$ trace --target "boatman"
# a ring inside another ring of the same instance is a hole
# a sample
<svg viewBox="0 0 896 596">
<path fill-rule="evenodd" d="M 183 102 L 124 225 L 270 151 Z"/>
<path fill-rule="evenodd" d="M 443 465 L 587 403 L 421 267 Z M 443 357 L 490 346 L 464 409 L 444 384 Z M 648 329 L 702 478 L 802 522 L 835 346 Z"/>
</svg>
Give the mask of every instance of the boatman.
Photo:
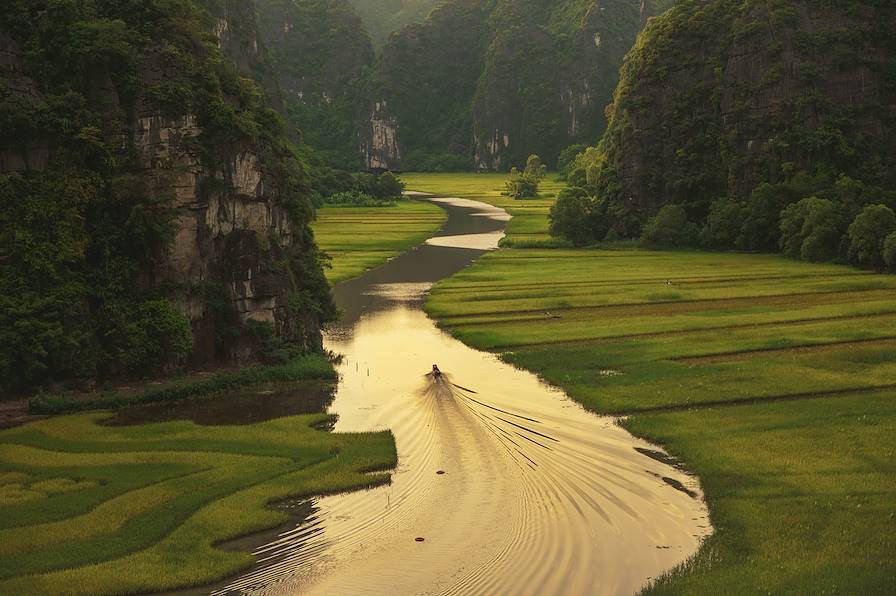
<svg viewBox="0 0 896 596">
<path fill-rule="evenodd" d="M 442 374 L 440 370 L 436 364 L 432 364 L 432 376 L 434 380 L 436 380 L 440 379 Z"/>
</svg>

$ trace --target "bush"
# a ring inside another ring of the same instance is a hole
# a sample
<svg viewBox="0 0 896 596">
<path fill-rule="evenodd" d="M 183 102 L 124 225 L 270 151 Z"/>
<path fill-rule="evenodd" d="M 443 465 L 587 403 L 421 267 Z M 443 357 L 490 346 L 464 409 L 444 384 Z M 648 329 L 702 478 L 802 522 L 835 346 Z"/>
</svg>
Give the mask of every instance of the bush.
<svg viewBox="0 0 896 596">
<path fill-rule="evenodd" d="M 399 180 L 392 172 L 384 172 L 378 176 L 374 174 L 362 173 L 355 176 L 357 191 L 380 200 L 396 199 L 401 197 L 405 187 L 404 183 Z"/>
<path fill-rule="evenodd" d="M 383 200 L 376 197 L 357 190 L 339 192 L 323 199 L 323 204 L 326 205 L 340 207 L 386 207 L 395 205 L 395 201 Z"/>
<path fill-rule="evenodd" d="M 780 247 L 786 255 L 804 260 L 819 262 L 833 259 L 837 254 L 842 234 L 841 218 L 835 202 L 811 196 L 789 206 L 781 212 L 780 223 L 781 236 Z"/>
<path fill-rule="evenodd" d="M 896 273 L 896 231 L 887 236 L 884 242 L 883 253 L 883 258 L 888 270 L 892 272 Z"/>
<path fill-rule="evenodd" d="M 848 255 L 850 262 L 860 267 L 871 269 L 880 270 L 884 269 L 884 247 L 885 241 L 896 229 L 896 215 L 893 210 L 882 204 L 866 206 L 849 227 L 848 232 L 849 245 L 848 250 Z"/>
<path fill-rule="evenodd" d="M 549 215 L 549 232 L 551 236 L 564 238 L 568 240 L 575 246 L 582 246 L 594 242 L 591 212 L 593 201 L 583 188 L 565 188 L 560 193 L 555 204 L 551 207 Z"/>
<path fill-rule="evenodd" d="M 661 208 L 657 215 L 649 220 L 645 227 L 641 237 L 642 245 L 650 247 L 673 248 L 693 245 L 697 234 L 695 225 L 689 222 L 684 208 L 680 205 L 670 204 Z"/>
<path fill-rule="evenodd" d="M 537 197 L 539 184 L 547 174 L 547 168 L 538 156 L 533 154 L 529 156 L 524 172 L 520 173 L 516 167 L 511 169 L 511 180 L 506 183 L 506 195 L 516 199 L 533 198 Z"/>
</svg>

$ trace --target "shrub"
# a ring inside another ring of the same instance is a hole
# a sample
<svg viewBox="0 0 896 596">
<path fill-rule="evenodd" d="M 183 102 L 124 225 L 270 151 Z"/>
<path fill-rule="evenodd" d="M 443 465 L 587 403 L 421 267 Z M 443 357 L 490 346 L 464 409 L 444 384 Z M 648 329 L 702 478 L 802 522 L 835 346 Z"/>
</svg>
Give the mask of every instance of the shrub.
<svg viewBox="0 0 896 596">
<path fill-rule="evenodd" d="M 850 262 L 860 267 L 879 270 L 884 269 L 884 249 L 885 239 L 896 230 L 896 214 L 889 208 L 884 205 L 869 205 L 858 215 L 848 229 L 848 236 L 849 240 L 848 255 Z"/>
<path fill-rule="evenodd" d="M 387 200 L 382 200 L 376 197 L 357 190 L 350 190 L 336 193 L 323 199 L 323 205 L 342 207 L 384 207 L 393 206 L 396 202 Z"/>
<path fill-rule="evenodd" d="M 888 270 L 892 272 L 896 273 L 896 232 L 893 232 L 886 237 L 883 248 L 883 258 Z"/>
<path fill-rule="evenodd" d="M 692 245 L 696 237 L 696 227 L 688 221 L 687 214 L 681 205 L 669 204 L 660 209 L 656 216 L 650 219 L 643 230 L 641 241 L 643 245 L 651 247 L 673 248 Z"/>
</svg>

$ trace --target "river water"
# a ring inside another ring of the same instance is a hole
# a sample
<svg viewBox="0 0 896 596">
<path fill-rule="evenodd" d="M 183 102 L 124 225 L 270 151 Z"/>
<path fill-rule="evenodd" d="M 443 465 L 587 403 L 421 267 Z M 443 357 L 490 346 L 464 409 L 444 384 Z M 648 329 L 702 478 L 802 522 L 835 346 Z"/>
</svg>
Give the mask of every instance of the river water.
<svg viewBox="0 0 896 596">
<path fill-rule="evenodd" d="M 710 528 L 698 481 L 665 462 L 654 446 L 631 436 L 608 418 L 590 414 L 561 392 L 490 354 L 473 350 L 438 329 L 422 310 L 422 300 L 435 282 L 461 269 L 497 245 L 509 217 L 502 209 L 462 199 L 431 199 L 448 210 L 448 222 L 434 238 L 382 266 L 336 288 L 336 300 L 345 313 L 340 323 L 325 334 L 325 347 L 344 356 L 339 368 L 340 380 L 330 411 L 338 415 L 335 433 L 392 429 L 400 458 L 390 486 L 313 499 L 303 504 L 306 516 L 256 550 L 258 565 L 219 591 L 267 594 L 632 594 L 651 579 L 693 555 Z M 439 381 L 425 375 L 435 362 L 445 374 Z"/>
</svg>

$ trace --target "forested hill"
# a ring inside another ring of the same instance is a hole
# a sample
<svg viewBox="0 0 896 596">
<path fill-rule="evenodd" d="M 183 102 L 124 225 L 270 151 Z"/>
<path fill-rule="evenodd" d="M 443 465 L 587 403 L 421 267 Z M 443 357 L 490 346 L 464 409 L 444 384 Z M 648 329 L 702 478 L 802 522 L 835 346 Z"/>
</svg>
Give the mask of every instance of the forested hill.
<svg viewBox="0 0 896 596">
<path fill-rule="evenodd" d="M 256 33 L 254 4 L 235 0 L 163 0 L 30 0 L 7 3 L 0 15 L 0 275 L 0 390 L 23 390 L 38 384 L 77 380 L 85 383 L 122 376 L 146 376 L 192 360 L 251 358 L 275 346 L 285 352 L 319 348 L 319 323 L 334 313 L 308 224 L 312 214 L 307 167 L 289 140 L 278 113 L 278 86 Z"/>
<path fill-rule="evenodd" d="M 398 31 L 410 24 L 423 22 L 431 11 L 441 0 L 350 0 L 353 7 L 362 20 L 376 47 L 384 45 L 391 33 Z"/>
<path fill-rule="evenodd" d="M 605 108 L 611 101 L 622 60 L 649 16 L 671 4 L 671 0 L 444 0 L 421 22 L 414 20 L 393 32 L 375 57 L 373 50 L 379 36 L 366 14 L 379 7 L 378 15 L 422 13 L 427 3 L 405 1 L 361 3 L 348 0 L 258 0 L 261 32 L 283 84 L 288 114 L 305 132 L 307 141 L 337 166 L 423 170 L 509 169 L 535 151 L 551 164 L 570 143 L 594 143 L 606 126 Z"/>
<path fill-rule="evenodd" d="M 522 162 L 533 151 L 552 163 L 564 147 L 577 142 L 593 142 L 605 128 L 604 108 L 611 102 L 621 62 L 647 18 L 665 3 L 630 0 L 448 0 L 436 8 L 424 24 L 407 27 L 390 38 L 380 55 L 371 91 L 367 130 L 362 134 L 368 165 L 409 169 L 505 169 Z"/>
<path fill-rule="evenodd" d="M 883 1 L 792 1 L 688 0 L 651 22 L 626 60 L 612 110 L 612 121 L 601 146 L 605 161 L 594 181 L 594 194 L 606 201 L 616 234 L 636 235 L 645 221 L 667 202 L 682 205 L 692 223 L 703 224 L 712 214 L 716 225 L 728 216 L 727 231 L 718 225 L 706 241 L 715 246 L 770 250 L 778 248 L 777 214 L 788 204 L 814 195 L 846 206 L 838 225 L 844 229 L 864 203 L 892 202 L 887 193 L 896 187 L 896 4 Z M 738 220 L 751 222 L 755 231 L 734 229 Z"/>
</svg>

